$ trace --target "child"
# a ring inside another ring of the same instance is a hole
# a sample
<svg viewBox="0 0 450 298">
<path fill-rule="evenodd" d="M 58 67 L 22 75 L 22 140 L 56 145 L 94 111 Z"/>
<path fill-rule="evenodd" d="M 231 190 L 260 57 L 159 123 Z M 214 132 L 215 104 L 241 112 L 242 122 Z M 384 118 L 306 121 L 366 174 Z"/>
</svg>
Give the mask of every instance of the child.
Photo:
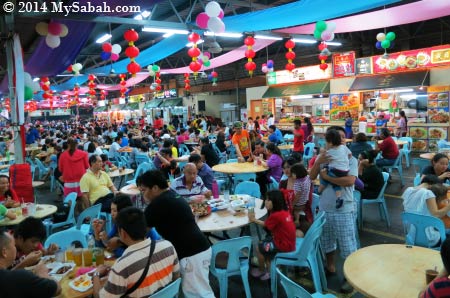
<svg viewBox="0 0 450 298">
<path fill-rule="evenodd" d="M 308 201 L 310 194 L 312 184 L 306 169 L 302 163 L 297 163 L 292 166 L 290 170 L 292 175 L 295 179 L 294 186 L 294 193 L 295 195 L 293 203 L 293 216 L 295 225 L 298 226 L 300 225 L 300 216 L 306 216 L 305 211 L 305 207 Z"/>
<path fill-rule="evenodd" d="M 440 209 L 444 208 L 450 204 L 450 200 L 447 199 L 447 187 L 442 184 L 438 183 L 440 184 L 435 184 L 430 187 L 430 189 L 434 194 L 436 198 L 436 201 L 438 209 Z M 446 229 L 450 229 L 450 218 L 447 214 L 440 218 L 444 223 Z"/>
<path fill-rule="evenodd" d="M 326 167 L 328 167 L 328 175 L 332 177 L 343 177 L 348 175 L 349 169 L 349 157 L 351 156 L 351 152 L 346 146 L 342 145 L 340 135 L 338 131 L 334 129 L 330 129 L 325 133 L 325 138 L 327 145 L 327 155 L 331 161 Z M 323 191 L 328 184 L 331 184 L 336 194 L 336 209 L 341 208 L 343 204 L 343 200 L 341 197 L 341 187 L 324 180 L 320 178 L 319 194 Z"/>
<path fill-rule="evenodd" d="M 2 204 L 0 204 L 0 216 L 1 218 L 6 217 L 11 220 L 12 220 L 16 219 L 16 215 L 14 211 L 7 208 Z"/>
<path fill-rule="evenodd" d="M 265 201 L 265 206 L 269 213 L 269 215 L 265 222 L 255 218 L 254 212 L 249 212 L 248 215 L 249 221 L 260 225 L 269 230 L 271 237 L 260 242 L 257 248 L 257 253 L 259 268 L 253 268 L 251 272 L 252 276 L 258 277 L 262 280 L 268 280 L 270 277 L 270 262 L 277 252 L 289 252 L 295 250 L 296 240 L 296 229 L 292 219 L 292 217 L 286 209 L 284 197 L 282 192 L 278 190 L 272 190 L 267 193 L 267 198 Z"/>
</svg>

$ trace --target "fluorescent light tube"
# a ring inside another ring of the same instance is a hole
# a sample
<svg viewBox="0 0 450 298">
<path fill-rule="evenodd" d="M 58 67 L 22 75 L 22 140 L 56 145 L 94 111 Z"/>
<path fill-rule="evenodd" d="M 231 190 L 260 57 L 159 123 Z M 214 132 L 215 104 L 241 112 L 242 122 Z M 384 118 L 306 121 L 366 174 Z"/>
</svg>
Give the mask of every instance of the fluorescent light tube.
<svg viewBox="0 0 450 298">
<path fill-rule="evenodd" d="M 148 27 L 143 27 L 142 31 L 147 32 L 165 33 L 182 34 L 186 35 L 190 32 L 189 31 L 180 29 L 178 29 L 162 28 Z"/>
<path fill-rule="evenodd" d="M 282 38 L 277 36 L 263 35 L 262 35 L 257 34 L 253 37 L 257 39 L 274 40 L 282 40 Z"/>
<path fill-rule="evenodd" d="M 326 42 L 325 41 L 326 45 L 335 46 L 342 46 L 342 43 L 340 42 Z"/>
<path fill-rule="evenodd" d="M 96 43 L 100 43 L 99 44 L 104 42 L 111 38 L 112 36 L 111 34 L 107 33 L 105 34 L 96 40 Z"/>
<path fill-rule="evenodd" d="M 298 38 L 293 38 L 292 41 L 294 41 L 296 43 L 313 44 L 317 43 L 317 41 L 312 39 Z"/>
<path fill-rule="evenodd" d="M 190 42 L 186 44 L 186 47 L 191 47 L 194 45 L 192 44 L 194 43 Z M 201 39 L 197 42 L 197 46 L 198 45 L 204 42 L 204 41 L 205 40 Z"/>
</svg>

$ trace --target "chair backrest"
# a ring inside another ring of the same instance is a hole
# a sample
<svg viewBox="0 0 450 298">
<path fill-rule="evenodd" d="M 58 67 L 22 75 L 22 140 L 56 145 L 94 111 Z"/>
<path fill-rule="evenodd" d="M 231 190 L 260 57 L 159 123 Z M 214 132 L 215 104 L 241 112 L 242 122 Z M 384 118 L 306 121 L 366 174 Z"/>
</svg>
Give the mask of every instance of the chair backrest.
<svg viewBox="0 0 450 298">
<path fill-rule="evenodd" d="M 76 192 L 71 192 L 65 197 L 64 202 L 65 205 L 69 205 L 69 201 L 70 203 L 70 207 L 68 215 L 66 221 L 67 223 L 72 222 L 74 225 L 75 223 L 75 218 L 74 213 L 76 204 L 77 194 Z"/>
<path fill-rule="evenodd" d="M 150 296 L 148 297 L 151 298 L 174 298 L 178 295 L 181 282 L 181 278 L 178 278 L 178 279 L 174 281 L 171 283 Z"/>
<path fill-rule="evenodd" d="M 420 185 L 421 179 L 421 175 L 420 173 L 416 173 L 416 174 L 413 181 L 413 185 L 414 187 Z"/>
<path fill-rule="evenodd" d="M 277 181 L 276 180 L 273 176 L 270 176 L 271 183 L 270 184 L 269 183 L 268 190 L 275 190 L 279 189 L 279 182 Z"/>
<path fill-rule="evenodd" d="M 179 156 L 190 155 L 190 152 L 188 148 L 185 144 L 179 144 L 178 148 L 179 154 Z"/>
<path fill-rule="evenodd" d="M 67 229 L 69 230 L 64 230 L 53 234 L 49 236 L 46 240 L 43 247 L 47 248 L 53 243 L 57 244 L 60 248 L 64 250 L 68 248 L 76 241 L 80 242 L 81 246 L 84 248 L 88 247 L 87 246 L 86 237 L 81 231 L 73 229 Z"/>
<path fill-rule="evenodd" d="M 242 181 L 236 185 L 235 192 L 235 194 L 246 194 L 254 197 L 259 198 L 261 197 L 261 193 L 259 184 L 255 182 L 249 181 Z"/>
<path fill-rule="evenodd" d="M 322 211 L 317 214 L 316 218 L 311 226 L 307 232 L 299 249 L 298 256 L 301 256 L 301 258 L 306 258 L 308 255 L 316 253 L 316 249 L 318 249 L 319 243 L 320 238 L 323 230 L 323 226 L 326 222 L 325 213 Z"/>
<path fill-rule="evenodd" d="M 238 159 L 229 159 L 225 162 L 228 163 L 237 163 L 238 161 Z"/>
<path fill-rule="evenodd" d="M 404 145 L 403 146 L 403 151 L 408 152 L 412 151 L 411 150 L 413 141 L 411 137 L 401 137 L 400 136 L 399 141 L 405 141 L 408 143 Z"/>
<path fill-rule="evenodd" d="M 312 195 L 311 211 L 313 216 L 314 221 L 315 220 L 318 214 L 320 200 L 320 196 L 318 194 L 314 193 Z"/>
<path fill-rule="evenodd" d="M 421 174 L 424 168 L 431 165 L 431 164 L 430 160 L 421 158 L 412 158 L 412 165 L 413 163 L 415 173 L 419 173 Z"/>
<path fill-rule="evenodd" d="M 35 158 L 35 164 L 37 165 L 40 172 L 43 171 L 47 172 L 49 169 L 46 167 L 45 166 L 42 162 L 42 161 L 37 158 Z"/>
<path fill-rule="evenodd" d="M 135 180 L 141 175 L 146 172 L 155 168 L 153 162 L 143 162 L 145 163 L 141 163 L 136 170 L 135 174 L 134 179 Z"/>
<path fill-rule="evenodd" d="M 86 218 L 90 218 L 91 222 L 94 218 L 98 218 L 99 217 L 102 205 L 101 204 L 97 204 L 88 208 L 87 208 L 80 213 L 78 217 L 76 225 L 76 229 L 80 230 Z"/>
<path fill-rule="evenodd" d="M 276 268 L 278 276 L 280 277 L 280 282 L 284 289 L 288 298 L 313 298 L 313 296 L 306 290 L 301 286 L 290 279 L 281 272 L 279 268 Z"/>
<path fill-rule="evenodd" d="M 440 244 L 446 239 L 445 226 L 442 220 L 436 217 L 414 213 L 408 212 L 402 212 L 402 221 L 405 232 L 406 238 L 406 243 L 408 244 L 426 247 L 430 247 L 429 237 L 427 235 L 429 232 L 431 227 L 436 229 L 440 235 Z M 413 235 L 409 235 L 410 231 L 410 225 L 415 226 L 415 232 Z"/>
<path fill-rule="evenodd" d="M 135 156 L 135 161 L 138 167 L 140 165 L 143 163 L 150 163 L 151 161 L 149 156 L 148 155 L 144 155 L 140 154 Z"/>
<path fill-rule="evenodd" d="M 224 240 L 215 243 L 212 247 L 212 251 L 211 266 L 212 270 L 216 269 L 216 258 L 218 254 L 224 252 L 228 254 L 228 258 L 226 267 L 226 271 L 231 272 L 239 270 L 241 266 L 241 262 L 244 254 L 246 255 L 248 260 L 250 255 L 252 242 L 252 238 L 249 236 L 240 237 Z M 246 254 L 241 253 L 244 251 Z"/>
<path fill-rule="evenodd" d="M 314 155 L 314 150 L 315 144 L 313 143 L 307 143 L 304 147 L 304 151 L 303 158 L 312 158 Z"/>
<path fill-rule="evenodd" d="M 383 168 L 396 168 L 400 167 L 401 169 L 402 165 L 402 163 L 401 165 L 403 153 L 400 149 L 399 154 L 395 161 L 393 165 L 389 166 L 383 166 Z"/>
</svg>

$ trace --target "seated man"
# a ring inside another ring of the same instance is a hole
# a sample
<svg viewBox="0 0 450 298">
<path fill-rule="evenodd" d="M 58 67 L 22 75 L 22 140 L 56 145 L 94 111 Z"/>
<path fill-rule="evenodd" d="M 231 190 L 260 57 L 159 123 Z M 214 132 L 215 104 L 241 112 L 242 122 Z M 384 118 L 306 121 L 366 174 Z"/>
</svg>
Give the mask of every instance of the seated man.
<svg viewBox="0 0 450 298">
<path fill-rule="evenodd" d="M 212 194 L 212 192 L 206 188 L 201 178 L 197 174 L 197 168 L 195 164 L 191 163 L 187 163 L 184 168 L 184 175 L 175 179 L 169 187 L 182 197 L 186 199 L 192 196 L 199 195 L 205 195 L 208 199 Z"/>
<path fill-rule="evenodd" d="M 94 297 L 147 297 L 157 291 L 157 290 L 166 286 L 179 277 L 179 273 L 180 267 L 176 251 L 172 244 L 166 240 L 156 241 L 146 238 L 146 222 L 142 211 L 134 207 L 127 207 L 119 212 L 116 219 L 116 224 L 120 239 L 127 247 L 123 254 L 112 267 L 110 272 L 106 266 L 102 266 L 98 267 L 93 275 L 94 293 Z M 106 275 L 108 271 L 109 275 L 106 284 L 101 289 L 100 276 Z M 138 281 L 147 266 L 148 262 L 150 262 L 148 270 L 145 278 L 140 284 Z"/>
<path fill-rule="evenodd" d="M 379 137 L 383 140 L 381 144 L 378 144 L 378 142 L 375 142 L 375 148 L 376 152 L 381 151 L 383 158 L 376 160 L 376 165 L 381 168 L 384 166 L 390 166 L 394 164 L 399 154 L 399 150 L 397 145 L 391 136 L 389 130 L 386 128 L 382 128 Z"/>
<path fill-rule="evenodd" d="M 53 279 L 49 277 L 47 268 L 45 264 L 39 264 L 33 269 L 34 273 L 29 270 L 8 270 L 6 269 L 12 266 L 16 257 L 16 249 L 15 238 L 6 232 L 0 232 L 0 278 L 1 297 L 5 298 L 28 297 L 37 297 L 48 298 L 58 296 L 61 291 L 60 285 Z"/>
<path fill-rule="evenodd" d="M 196 167 L 198 171 L 198 175 L 202 180 L 204 184 L 207 189 L 212 190 L 212 184 L 215 179 L 214 174 L 211 168 L 203 161 L 201 156 L 198 154 L 193 153 L 189 157 L 189 163 L 193 163 Z"/>
<path fill-rule="evenodd" d="M 450 238 L 447 238 L 443 243 L 440 250 L 441 259 L 444 266 L 443 270 L 439 274 L 427 287 L 426 289 L 419 294 L 420 298 L 448 297 L 450 294 L 450 281 L 449 277 L 450 267 Z M 429 267 L 432 268 L 432 266 Z"/>
<path fill-rule="evenodd" d="M 118 191 L 114 185 L 110 177 L 106 172 L 102 171 L 103 162 L 100 156 L 96 155 L 92 155 L 89 159 L 89 163 L 90 167 L 87 171 L 82 177 L 80 181 L 80 189 L 82 193 L 82 205 L 84 209 L 92 205 L 95 205 L 101 203 L 102 205 L 101 211 L 109 213 L 111 212 L 111 201 L 114 196 Z"/>
<path fill-rule="evenodd" d="M 268 140 L 273 143 L 277 145 L 278 145 L 283 142 L 284 142 L 284 139 L 280 130 L 274 125 L 270 125 L 269 128 L 269 135 Z"/>
</svg>

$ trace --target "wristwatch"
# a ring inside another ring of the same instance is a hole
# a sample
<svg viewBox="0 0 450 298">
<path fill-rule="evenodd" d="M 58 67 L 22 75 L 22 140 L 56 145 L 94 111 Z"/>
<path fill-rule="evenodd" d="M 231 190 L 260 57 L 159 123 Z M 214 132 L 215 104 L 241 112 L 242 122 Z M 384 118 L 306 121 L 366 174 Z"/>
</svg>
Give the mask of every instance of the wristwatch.
<svg viewBox="0 0 450 298">
<path fill-rule="evenodd" d="M 99 277 L 100 279 L 100 272 L 96 271 L 93 273 L 93 277 Z"/>
</svg>

